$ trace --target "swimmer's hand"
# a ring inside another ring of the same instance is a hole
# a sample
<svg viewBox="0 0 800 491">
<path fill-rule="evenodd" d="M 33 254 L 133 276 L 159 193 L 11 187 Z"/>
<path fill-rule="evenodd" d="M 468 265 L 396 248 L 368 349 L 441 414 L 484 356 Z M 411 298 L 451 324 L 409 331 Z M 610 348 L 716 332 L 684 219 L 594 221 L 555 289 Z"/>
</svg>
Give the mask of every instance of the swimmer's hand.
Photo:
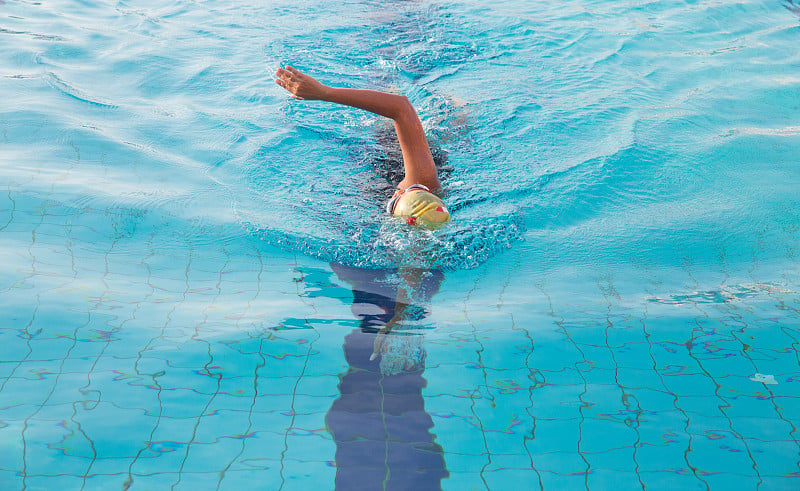
<svg viewBox="0 0 800 491">
<path fill-rule="evenodd" d="M 279 68 L 275 74 L 276 78 L 275 82 L 282 87 L 291 93 L 293 98 L 304 100 L 325 100 L 327 92 L 329 88 L 309 75 L 303 73 L 290 66 L 283 68 Z"/>
<path fill-rule="evenodd" d="M 384 343 L 386 337 L 395 325 L 400 322 L 401 318 L 399 315 L 396 315 L 380 329 L 374 341 L 373 348 L 373 352 L 368 360 L 373 361 L 377 358 L 379 354 L 384 353 L 386 350 Z"/>
</svg>

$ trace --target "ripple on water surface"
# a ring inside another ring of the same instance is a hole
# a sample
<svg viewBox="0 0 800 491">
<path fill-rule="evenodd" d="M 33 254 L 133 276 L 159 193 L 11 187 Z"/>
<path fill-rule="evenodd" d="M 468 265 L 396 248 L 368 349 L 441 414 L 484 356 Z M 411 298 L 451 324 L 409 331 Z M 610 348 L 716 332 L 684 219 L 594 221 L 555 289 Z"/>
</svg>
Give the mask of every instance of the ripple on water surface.
<svg viewBox="0 0 800 491">
<path fill-rule="evenodd" d="M 221 223 L 225 242 L 243 230 L 286 250 L 353 265 L 380 268 L 411 260 L 446 269 L 474 268 L 509 248 L 562 263 L 582 258 L 674 264 L 688 258 L 707 260 L 719 255 L 790 257 L 797 245 L 796 157 L 800 143 L 796 114 L 800 78 L 790 70 L 800 63 L 794 40 L 798 27 L 797 2 L 570 2 L 555 4 L 500 1 L 490 5 L 406 2 L 282 3 L 245 7 L 222 0 L 211 4 L 152 2 L 146 6 L 98 2 L 89 7 L 68 2 L 3 3 L 1 89 L 19 106 L 3 111 L 2 135 L 7 157 L 18 164 L 3 169 L 5 179 L 71 207 L 94 206 L 179 218 L 180 234 L 197 237 Z M 331 84 L 406 93 L 418 109 L 435 150 L 446 157 L 443 185 L 454 222 L 436 233 L 410 230 L 385 216 L 381 210 L 392 189 L 391 168 L 399 163 L 378 118 L 353 109 L 290 100 L 271 80 L 269 71 L 289 62 Z"/>
</svg>

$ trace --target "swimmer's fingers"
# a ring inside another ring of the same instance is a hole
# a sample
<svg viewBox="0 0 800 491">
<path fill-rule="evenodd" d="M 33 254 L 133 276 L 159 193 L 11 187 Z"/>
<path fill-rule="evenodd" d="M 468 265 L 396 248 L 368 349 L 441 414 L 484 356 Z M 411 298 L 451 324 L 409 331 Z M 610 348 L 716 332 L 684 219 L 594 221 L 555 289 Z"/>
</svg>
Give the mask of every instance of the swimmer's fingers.
<svg viewBox="0 0 800 491">
<path fill-rule="evenodd" d="M 298 78 L 295 74 L 288 70 L 283 68 L 278 68 L 275 74 L 279 79 L 287 81 L 292 81 Z M 289 68 L 291 67 L 286 67 Z"/>
<path fill-rule="evenodd" d="M 275 79 L 275 83 L 291 93 L 291 96 L 296 99 L 303 100 L 304 98 L 297 95 L 296 92 L 296 87 L 291 83 L 281 79 Z"/>
<path fill-rule="evenodd" d="M 381 352 L 384 339 L 387 335 L 383 333 L 379 333 L 375 338 L 373 348 L 373 352 L 370 356 L 369 360 L 374 361 Z"/>
<path fill-rule="evenodd" d="M 278 69 L 275 74 L 275 83 L 291 93 L 293 98 L 301 100 L 306 99 L 297 93 L 301 90 L 301 82 L 289 71 L 282 69 Z"/>
<path fill-rule="evenodd" d="M 301 76 L 299 77 L 306 76 L 306 75 L 293 67 L 289 65 L 285 66 L 285 70 L 296 76 Z"/>
<path fill-rule="evenodd" d="M 301 72 L 290 66 L 284 68 L 280 68 L 275 72 L 276 79 L 276 83 L 284 88 L 293 94 L 296 99 L 309 100 L 323 99 L 328 88 L 323 84 L 312 77 Z"/>
<path fill-rule="evenodd" d="M 370 361 L 373 361 L 382 351 L 386 351 L 383 348 L 384 341 L 387 335 L 391 335 L 390 334 L 393 328 L 402 318 L 396 314 L 394 317 L 387 322 L 384 326 L 380 328 L 374 342 L 373 348 L 374 346 L 373 352 L 370 357 Z"/>
<path fill-rule="evenodd" d="M 278 79 L 275 79 L 275 83 L 291 93 L 293 92 L 291 87 L 289 83 L 284 80 L 280 78 L 276 78 Z M 293 94 L 292 93 L 292 97 L 296 98 L 298 97 Z"/>
<path fill-rule="evenodd" d="M 286 70 L 279 68 L 274 75 L 276 78 L 276 83 L 282 86 L 288 90 L 290 90 L 290 87 L 297 85 L 297 81 L 292 73 Z"/>
</svg>

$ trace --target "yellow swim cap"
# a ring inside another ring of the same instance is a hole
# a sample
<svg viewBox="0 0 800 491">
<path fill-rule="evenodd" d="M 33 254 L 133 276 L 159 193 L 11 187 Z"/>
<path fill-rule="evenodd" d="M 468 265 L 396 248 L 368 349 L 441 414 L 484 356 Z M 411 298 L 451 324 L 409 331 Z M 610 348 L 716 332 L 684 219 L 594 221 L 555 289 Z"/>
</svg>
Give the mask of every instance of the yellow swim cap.
<svg viewBox="0 0 800 491">
<path fill-rule="evenodd" d="M 392 204 L 392 208 L 391 212 L 393 216 L 403 218 L 408 224 L 421 226 L 428 229 L 434 230 L 440 228 L 450 221 L 450 216 L 449 212 L 441 199 L 427 190 L 427 188 L 421 185 L 413 185 L 403 191 L 399 191 L 400 194 L 396 196 L 396 201 Z"/>
</svg>

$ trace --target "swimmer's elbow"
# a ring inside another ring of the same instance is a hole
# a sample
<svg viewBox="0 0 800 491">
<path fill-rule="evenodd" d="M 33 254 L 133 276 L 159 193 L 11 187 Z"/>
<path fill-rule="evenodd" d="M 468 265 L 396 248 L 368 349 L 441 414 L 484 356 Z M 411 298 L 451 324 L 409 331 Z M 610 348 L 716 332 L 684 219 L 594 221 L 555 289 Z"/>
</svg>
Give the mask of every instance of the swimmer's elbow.
<svg viewBox="0 0 800 491">
<path fill-rule="evenodd" d="M 417 114 L 413 106 L 409 100 L 406 95 L 397 95 L 396 112 L 394 119 L 400 121 L 412 121 L 418 118 Z"/>
</svg>

